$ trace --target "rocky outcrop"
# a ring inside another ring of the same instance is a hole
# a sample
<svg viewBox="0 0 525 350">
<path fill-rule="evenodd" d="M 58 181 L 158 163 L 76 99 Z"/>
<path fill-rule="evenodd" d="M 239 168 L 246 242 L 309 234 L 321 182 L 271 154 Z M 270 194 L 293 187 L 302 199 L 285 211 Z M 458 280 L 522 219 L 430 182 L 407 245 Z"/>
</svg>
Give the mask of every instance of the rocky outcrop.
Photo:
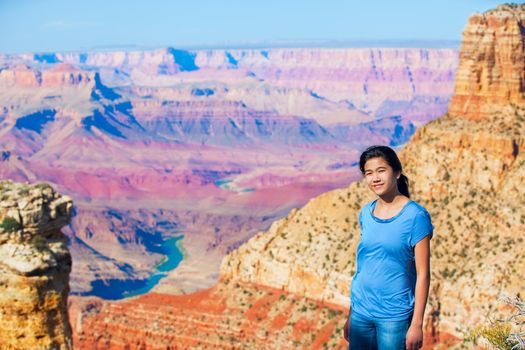
<svg viewBox="0 0 525 350">
<path fill-rule="evenodd" d="M 286 350 L 297 349 L 309 349 L 314 350 L 343 348 L 346 342 L 342 337 L 342 316 L 346 311 L 343 307 L 289 294 L 269 287 L 244 285 L 233 283 L 227 284 L 219 284 L 211 288 L 190 294 L 177 296 L 152 293 L 134 299 L 121 302 L 109 302 L 94 298 L 81 298 L 73 297 L 70 312 L 74 333 L 75 346 L 79 349 L 123 350 L 128 349 L 259 349 L 263 350 L 278 349 Z"/>
<path fill-rule="evenodd" d="M 67 300 L 69 289 L 69 274 L 71 270 L 71 257 L 66 244 L 66 238 L 59 229 L 70 222 L 72 207 L 72 198 L 58 194 L 47 184 L 26 185 L 3 180 L 0 184 L 1 201 L 0 206 L 0 272 L 0 348 L 16 350 L 72 349 L 72 337 L 67 310 Z"/>
<path fill-rule="evenodd" d="M 451 114 L 471 119 L 481 119 L 491 115 L 500 108 L 512 103 L 523 104 L 525 95 L 525 29 L 523 25 L 525 18 L 525 5 L 501 5 L 493 10 L 471 16 L 463 33 L 460 54 L 460 63 L 456 75 L 455 94 L 451 101 L 449 110 Z"/>
<path fill-rule="evenodd" d="M 75 86 L 94 86 L 94 74 L 89 72 L 83 71 L 69 64 L 57 64 L 50 69 L 42 70 L 32 68 L 24 64 L 19 64 L 11 68 L 0 70 L 0 86 L 14 88 L 36 88 L 40 87 L 47 88 L 55 88 Z"/>
<path fill-rule="evenodd" d="M 476 82 L 478 69 L 458 73 L 458 84 L 449 113 L 419 129 L 399 154 L 410 182 L 412 199 L 424 205 L 430 212 L 435 228 L 435 234 L 432 244 L 432 285 L 426 317 L 426 331 L 438 340 L 446 331 L 460 338 L 463 331 L 483 320 L 487 314 L 498 314 L 500 292 L 517 293 L 525 288 L 525 261 L 522 254 L 525 249 L 525 207 L 525 193 L 522 184 L 525 179 L 525 158 L 522 150 L 525 145 L 525 105 L 520 98 L 522 89 L 519 77 L 523 74 L 523 58 L 512 62 L 499 58 L 489 62 L 491 56 L 475 54 L 467 39 L 462 48 L 460 67 L 491 67 L 491 71 L 503 73 L 481 82 L 482 90 L 469 87 L 464 82 Z M 224 259 L 221 266 L 221 280 L 268 285 L 319 300 L 348 305 L 349 283 L 355 269 L 354 255 L 359 236 L 357 217 L 361 206 L 373 198 L 363 182 L 357 182 L 344 189 L 335 190 L 314 198 L 300 210 L 294 210 L 285 218 L 274 223 L 268 231 L 260 233 Z M 463 37 L 468 39 L 474 25 L 482 18 L 487 27 L 483 30 L 477 27 L 485 48 L 492 47 L 500 57 L 524 57 L 524 47 L 504 44 L 524 42 L 524 32 L 509 28 L 503 36 L 502 22 L 510 28 L 523 28 L 524 6 L 504 6 L 481 15 L 473 15 Z M 480 101 L 479 105 L 465 103 L 460 109 L 457 104 L 463 97 L 465 101 Z M 486 96 L 481 99 L 479 91 L 486 91 Z"/>
<path fill-rule="evenodd" d="M 328 192 L 312 199 L 303 208 L 292 210 L 287 217 L 273 223 L 269 230 L 260 232 L 243 245 L 224 258 L 221 264 L 221 279 L 225 281 L 232 280 L 249 283 L 266 285 L 293 293 L 342 305 L 348 303 L 350 278 L 355 270 L 354 254 L 359 236 L 356 212 L 363 204 L 372 199 L 362 182 L 356 182 L 346 189 L 339 189 Z"/>
</svg>

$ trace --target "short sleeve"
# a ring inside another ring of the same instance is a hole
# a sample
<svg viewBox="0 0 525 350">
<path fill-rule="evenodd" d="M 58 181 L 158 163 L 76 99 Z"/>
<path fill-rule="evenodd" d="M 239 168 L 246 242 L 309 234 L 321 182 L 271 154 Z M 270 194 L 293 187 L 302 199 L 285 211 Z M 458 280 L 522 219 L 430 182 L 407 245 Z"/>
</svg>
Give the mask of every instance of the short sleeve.
<svg viewBox="0 0 525 350">
<path fill-rule="evenodd" d="M 362 220 L 362 214 L 363 210 L 361 210 L 359 214 L 358 219 L 360 225 L 361 231 L 363 227 Z"/>
<path fill-rule="evenodd" d="M 434 228 L 428 211 L 424 210 L 417 213 L 415 217 L 412 230 L 411 235 L 410 243 L 411 247 L 415 247 L 416 244 L 428 235 L 431 240 L 433 236 L 433 230 Z"/>
</svg>

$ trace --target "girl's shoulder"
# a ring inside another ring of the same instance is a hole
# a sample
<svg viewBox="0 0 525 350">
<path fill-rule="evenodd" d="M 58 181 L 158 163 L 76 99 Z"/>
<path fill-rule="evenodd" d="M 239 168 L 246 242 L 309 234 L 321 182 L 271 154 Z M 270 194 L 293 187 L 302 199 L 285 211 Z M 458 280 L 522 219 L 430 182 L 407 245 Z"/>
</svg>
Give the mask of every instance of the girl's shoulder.
<svg viewBox="0 0 525 350">
<path fill-rule="evenodd" d="M 415 201 L 411 201 L 409 206 L 406 211 L 407 212 L 406 219 L 412 221 L 412 225 L 418 229 L 416 230 L 427 231 L 432 231 L 431 226 L 432 228 L 432 219 L 430 214 L 426 208 L 421 204 Z"/>
<path fill-rule="evenodd" d="M 377 199 L 373 199 L 363 205 L 360 210 L 359 214 L 360 216 L 367 212 L 368 211 L 370 211 L 370 207 L 377 201 Z"/>
<path fill-rule="evenodd" d="M 412 213 L 414 214 L 418 214 L 429 215 L 429 213 L 425 207 L 421 204 L 413 200 L 409 200 L 411 201 L 407 204 L 410 204 L 409 208 Z"/>
</svg>

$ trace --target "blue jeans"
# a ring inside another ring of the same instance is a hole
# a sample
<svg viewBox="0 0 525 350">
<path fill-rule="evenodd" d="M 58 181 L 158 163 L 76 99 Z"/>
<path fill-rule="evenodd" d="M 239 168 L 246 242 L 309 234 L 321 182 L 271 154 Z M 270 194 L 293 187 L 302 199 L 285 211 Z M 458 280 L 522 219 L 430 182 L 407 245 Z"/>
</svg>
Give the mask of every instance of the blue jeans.
<svg viewBox="0 0 525 350">
<path fill-rule="evenodd" d="M 406 334 L 411 324 L 412 314 L 408 320 L 400 321 L 378 320 L 370 319 L 352 312 L 350 317 L 349 350 L 405 350 L 405 342 Z"/>
</svg>

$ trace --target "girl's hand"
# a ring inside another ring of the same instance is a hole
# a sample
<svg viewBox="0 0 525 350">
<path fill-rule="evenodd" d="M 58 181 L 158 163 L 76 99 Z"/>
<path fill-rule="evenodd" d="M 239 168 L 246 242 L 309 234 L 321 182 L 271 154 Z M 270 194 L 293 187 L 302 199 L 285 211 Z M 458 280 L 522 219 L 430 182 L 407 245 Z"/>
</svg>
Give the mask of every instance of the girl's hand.
<svg viewBox="0 0 525 350">
<path fill-rule="evenodd" d="M 423 343 L 423 334 L 422 327 L 415 326 L 411 325 L 407 332 L 406 339 L 406 349 L 409 350 L 417 350 L 421 348 Z"/>
</svg>

